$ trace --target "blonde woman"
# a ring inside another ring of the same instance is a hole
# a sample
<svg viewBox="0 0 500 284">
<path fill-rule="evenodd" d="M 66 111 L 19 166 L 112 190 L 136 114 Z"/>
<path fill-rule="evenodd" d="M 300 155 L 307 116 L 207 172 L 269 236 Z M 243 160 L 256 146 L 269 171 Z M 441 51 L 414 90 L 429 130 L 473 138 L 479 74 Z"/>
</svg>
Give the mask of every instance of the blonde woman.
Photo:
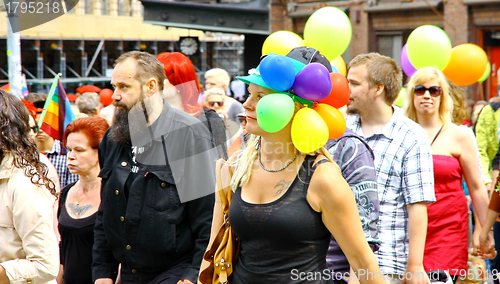
<svg viewBox="0 0 500 284">
<path fill-rule="evenodd" d="M 417 71 L 408 83 L 404 109 L 407 116 L 419 124 L 427 133 L 433 156 L 436 202 L 427 205 L 428 209 L 428 225 L 424 257 L 424 267 L 427 272 L 439 269 L 448 271 L 455 281 L 457 276 L 464 276 L 467 271 L 468 247 L 468 210 L 465 195 L 461 185 L 462 175 L 464 176 L 471 196 L 475 212 L 479 217 L 480 222 L 484 224 L 487 208 L 488 196 L 480 175 L 479 164 L 472 138 L 466 130 L 452 123 L 453 100 L 450 95 L 450 87 L 441 71 L 430 67 L 426 67 Z M 474 245 L 476 249 L 478 245 L 476 241 Z"/>
<path fill-rule="evenodd" d="M 333 274 L 327 269 L 326 255 L 331 235 L 336 239 L 362 283 L 384 283 L 375 258 L 364 236 L 353 193 L 326 149 L 322 148 L 313 153 L 302 153 L 293 145 L 291 137 L 291 122 L 278 132 L 270 133 L 263 130 L 257 122 L 256 105 L 262 97 L 276 92 L 268 87 L 256 71 L 251 75 L 238 78 L 248 84 L 249 97 L 243 105 L 247 119 L 246 130 L 252 135 L 245 150 L 233 156 L 229 163 L 235 172 L 230 178 L 227 164 L 223 167 L 222 183 L 229 184 L 234 193 L 229 210 L 229 221 L 234 231 L 241 241 L 241 248 L 233 270 L 232 281 L 239 284 L 252 283 L 333 283 Z M 212 242 L 223 220 L 220 199 L 216 197 L 210 242 Z M 295 103 L 295 113 L 303 106 Z"/>
</svg>

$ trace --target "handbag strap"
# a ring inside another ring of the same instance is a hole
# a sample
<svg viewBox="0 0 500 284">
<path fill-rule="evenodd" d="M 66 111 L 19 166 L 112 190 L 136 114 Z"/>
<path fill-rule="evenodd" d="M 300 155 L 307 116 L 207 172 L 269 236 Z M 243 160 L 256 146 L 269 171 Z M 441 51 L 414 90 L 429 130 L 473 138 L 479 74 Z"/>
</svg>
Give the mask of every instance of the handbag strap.
<svg viewBox="0 0 500 284">
<path fill-rule="evenodd" d="M 227 219 L 228 211 L 229 211 L 229 207 L 232 197 L 232 189 L 231 189 L 229 184 L 225 187 L 224 187 L 222 179 L 222 168 L 226 162 L 224 159 L 218 159 L 216 165 L 216 171 L 217 189 L 218 193 L 219 191 L 220 200 L 222 205 L 222 209 L 224 214 L 224 223 Z M 228 167 L 229 173 L 229 177 L 232 177 L 232 168 L 229 164 Z M 227 196 L 224 190 L 225 188 L 227 188 Z"/>
</svg>

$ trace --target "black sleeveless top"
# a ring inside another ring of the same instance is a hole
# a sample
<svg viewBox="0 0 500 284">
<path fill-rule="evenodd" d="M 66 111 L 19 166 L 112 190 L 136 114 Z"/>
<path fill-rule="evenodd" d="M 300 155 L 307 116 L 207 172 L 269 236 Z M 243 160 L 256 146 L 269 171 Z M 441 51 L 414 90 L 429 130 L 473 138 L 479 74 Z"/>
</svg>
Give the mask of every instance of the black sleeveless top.
<svg viewBox="0 0 500 284">
<path fill-rule="evenodd" d="M 97 212 L 85 218 L 79 219 L 72 218 L 67 212 L 65 204 L 69 190 L 77 183 L 75 182 L 64 187 L 61 191 L 58 213 L 59 226 L 58 226 L 61 237 L 60 250 L 60 262 L 64 267 L 64 284 L 92 284 L 92 273 L 91 269 L 92 263 L 92 248 L 94 241 L 94 235 L 93 230 Z"/>
<path fill-rule="evenodd" d="M 326 263 L 326 256 L 331 236 L 329 230 L 324 226 L 321 214 L 313 210 L 306 199 L 309 181 L 317 165 L 328 160 L 322 160 L 313 166 L 316 156 L 307 156 L 302 165 L 297 176 L 285 194 L 273 202 L 264 204 L 251 204 L 241 199 L 241 187 L 238 187 L 233 196 L 229 211 L 229 221 L 234 231 L 241 241 L 241 249 L 233 273 L 233 283 L 332 283 Z"/>
</svg>

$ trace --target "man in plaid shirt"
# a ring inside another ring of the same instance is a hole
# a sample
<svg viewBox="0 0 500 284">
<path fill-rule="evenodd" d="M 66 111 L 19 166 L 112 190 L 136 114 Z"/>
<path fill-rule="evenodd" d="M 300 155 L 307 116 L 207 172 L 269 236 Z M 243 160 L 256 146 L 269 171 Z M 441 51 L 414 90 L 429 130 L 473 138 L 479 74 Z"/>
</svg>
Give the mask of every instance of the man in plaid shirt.
<svg viewBox="0 0 500 284">
<path fill-rule="evenodd" d="M 375 254 L 382 272 L 387 283 L 425 284 L 430 282 L 423 268 L 423 256 L 427 227 L 427 203 L 435 201 L 433 167 L 431 150 L 426 133 L 419 125 L 404 116 L 401 109 L 392 106 L 402 86 L 402 74 L 394 59 L 375 53 L 357 55 L 348 66 L 348 78 L 351 95 L 347 107 L 347 112 L 353 114 L 346 119 L 347 126 L 357 134 L 365 139 L 374 152 L 380 205 L 379 220 L 379 235 L 381 242 L 381 247 Z"/>
</svg>

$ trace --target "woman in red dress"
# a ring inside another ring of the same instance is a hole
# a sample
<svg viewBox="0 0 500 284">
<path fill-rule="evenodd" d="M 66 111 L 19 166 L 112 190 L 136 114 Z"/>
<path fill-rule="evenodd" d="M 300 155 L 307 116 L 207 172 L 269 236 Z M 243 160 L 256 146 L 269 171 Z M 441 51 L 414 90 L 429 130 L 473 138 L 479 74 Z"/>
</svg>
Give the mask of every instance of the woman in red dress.
<svg viewBox="0 0 500 284">
<path fill-rule="evenodd" d="M 486 215 L 488 200 L 486 189 L 481 179 L 478 161 L 472 138 L 466 131 L 452 123 L 452 116 L 453 102 L 450 96 L 449 86 L 442 72 L 430 67 L 425 67 L 415 73 L 408 84 L 404 108 L 407 116 L 418 123 L 427 132 L 433 155 L 436 202 L 428 205 L 428 225 L 424 257 L 424 267 L 427 272 L 439 269 L 448 271 L 455 281 L 457 276 L 465 276 L 467 271 L 468 249 L 468 211 L 467 202 L 461 184 L 464 175 L 471 196 L 475 212 L 479 217 L 480 222 L 484 223 Z M 474 246 L 477 250 L 478 242 L 474 241 Z"/>
</svg>

